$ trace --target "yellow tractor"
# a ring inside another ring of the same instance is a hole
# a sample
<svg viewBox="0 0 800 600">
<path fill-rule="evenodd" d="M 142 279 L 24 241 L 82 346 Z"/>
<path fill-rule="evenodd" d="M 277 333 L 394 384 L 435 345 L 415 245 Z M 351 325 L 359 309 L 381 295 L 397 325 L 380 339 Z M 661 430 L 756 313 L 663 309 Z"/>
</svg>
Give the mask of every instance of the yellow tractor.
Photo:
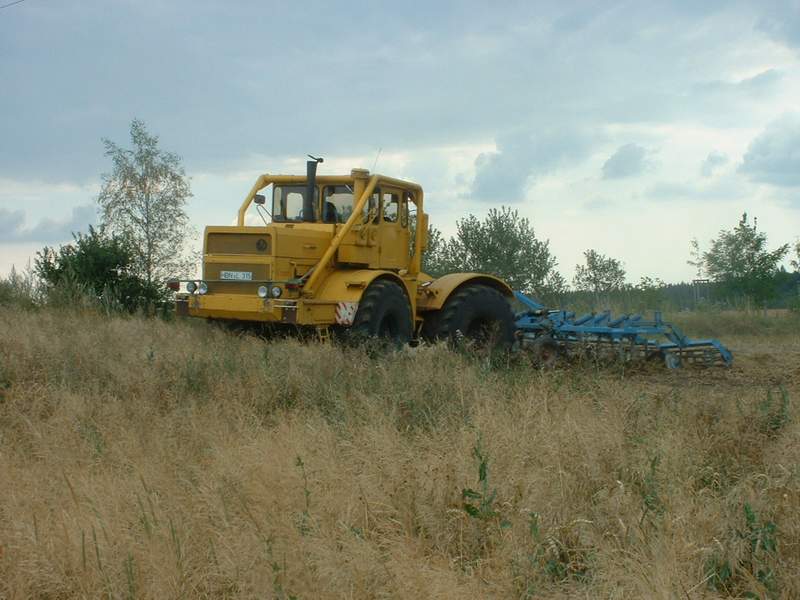
<svg viewBox="0 0 800 600">
<path fill-rule="evenodd" d="M 317 176 L 317 164 L 323 160 L 309 157 L 306 176 L 264 174 L 258 178 L 239 209 L 236 226 L 208 226 L 204 232 L 202 279 L 170 282 L 172 289 L 185 291 L 176 295 L 178 314 L 211 319 L 257 322 L 315 329 L 323 338 L 340 329 L 358 337 L 388 338 L 399 345 L 421 337 L 432 339 L 465 338 L 507 346 L 514 340 L 514 319 L 509 302 L 514 293 L 506 283 L 493 276 L 476 273 L 453 273 L 435 279 L 421 271 L 421 258 L 426 247 L 428 226 L 421 185 L 357 169 L 343 176 Z M 245 225 L 246 214 L 253 204 L 264 224 Z M 271 185 L 271 211 L 261 191 Z"/>
</svg>

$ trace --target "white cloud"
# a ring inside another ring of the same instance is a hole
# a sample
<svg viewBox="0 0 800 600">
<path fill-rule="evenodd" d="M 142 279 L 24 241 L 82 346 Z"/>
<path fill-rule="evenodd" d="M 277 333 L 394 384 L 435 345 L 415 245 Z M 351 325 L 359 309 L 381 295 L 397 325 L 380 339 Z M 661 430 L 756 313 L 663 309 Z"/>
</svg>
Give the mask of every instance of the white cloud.
<svg viewBox="0 0 800 600">
<path fill-rule="evenodd" d="M 475 177 L 469 194 L 476 200 L 507 204 L 519 202 L 525 198 L 525 190 L 529 181 L 535 181 L 537 177 L 550 173 L 562 166 L 569 166 L 584 160 L 588 155 L 594 139 L 581 130 L 565 127 L 558 129 L 548 128 L 530 132 L 522 131 L 504 135 L 498 138 L 496 151 L 480 153 L 475 161 Z"/>
<path fill-rule="evenodd" d="M 619 147 L 613 155 L 609 157 L 603 165 L 602 170 L 604 179 L 616 179 L 636 176 L 642 174 L 648 166 L 647 157 L 647 149 L 634 143 L 629 143 Z"/>
<path fill-rule="evenodd" d="M 784 43 L 791 47 L 800 48 L 800 7 L 794 3 L 789 3 L 788 5 L 770 10 L 767 15 L 761 18 L 758 24 L 758 28 L 766 33 L 777 41 Z"/>
<path fill-rule="evenodd" d="M 753 139 L 746 152 L 739 170 L 754 181 L 780 186 L 800 186 L 800 113 L 783 115 L 768 125 L 763 132 Z"/>
<path fill-rule="evenodd" d="M 20 210 L 10 210 L 0 208 L 0 242 L 13 239 L 23 226 L 25 219 L 24 211 Z"/>
<path fill-rule="evenodd" d="M 730 161 L 727 155 L 718 151 L 710 152 L 701 165 L 700 172 L 703 177 L 711 177 L 717 170 L 725 165 Z"/>
</svg>

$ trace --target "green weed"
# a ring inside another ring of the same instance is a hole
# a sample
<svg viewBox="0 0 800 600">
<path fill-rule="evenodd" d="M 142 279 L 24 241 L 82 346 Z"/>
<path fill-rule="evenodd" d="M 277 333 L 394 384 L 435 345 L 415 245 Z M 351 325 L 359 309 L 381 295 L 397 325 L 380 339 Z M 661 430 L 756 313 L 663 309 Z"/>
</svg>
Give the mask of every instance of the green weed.
<svg viewBox="0 0 800 600">
<path fill-rule="evenodd" d="M 735 530 L 735 537 L 745 542 L 744 554 L 737 559 L 733 559 L 717 555 L 712 556 L 707 564 L 707 569 L 709 576 L 708 584 L 711 589 L 722 593 L 750 598 L 761 598 L 760 591 L 751 589 L 751 582 L 756 580 L 771 599 L 778 596 L 778 581 L 773 565 L 778 548 L 777 537 L 777 527 L 773 521 L 762 522 L 750 504 L 745 502 L 743 506 L 745 528 Z"/>
<path fill-rule="evenodd" d="M 463 510 L 472 518 L 484 521 L 499 518 L 500 514 L 495 508 L 495 503 L 497 492 L 496 488 L 490 490 L 488 456 L 482 448 L 481 437 L 479 436 L 472 453 L 478 463 L 478 490 L 467 488 L 462 489 Z M 499 525 L 505 529 L 510 526 L 509 521 L 502 520 Z"/>
<path fill-rule="evenodd" d="M 210 366 L 194 356 L 190 355 L 183 364 L 181 368 L 181 373 L 185 390 L 191 395 L 198 396 L 204 395 L 208 393 L 211 387 L 210 376 L 214 371 Z"/>
<path fill-rule="evenodd" d="M 6 396 L 12 385 L 12 381 L 11 377 L 6 368 L 1 362 L 0 365 L 0 402 L 5 401 Z"/>
<path fill-rule="evenodd" d="M 92 419 L 81 419 L 78 423 L 77 428 L 78 432 L 81 436 L 89 445 L 92 449 L 96 457 L 100 457 L 104 454 L 106 447 L 106 443 L 104 438 L 98 427 Z"/>
<path fill-rule="evenodd" d="M 780 386 L 777 391 L 781 399 L 776 399 L 772 389 L 769 389 L 765 400 L 758 405 L 758 424 L 759 430 L 769 436 L 774 436 L 784 428 L 790 421 L 789 406 L 789 397 L 788 393 L 784 387 Z"/>
<path fill-rule="evenodd" d="M 550 535 L 544 535 L 541 530 L 540 514 L 531 511 L 528 522 L 528 532 L 532 545 L 523 558 L 512 561 L 512 571 L 516 573 L 517 588 L 522 598 L 535 598 L 539 596 L 537 592 L 537 582 L 541 580 L 557 583 L 572 580 L 584 583 L 590 579 L 591 574 L 590 567 L 589 552 L 574 540 L 570 539 L 570 528 L 558 528 Z"/>
<path fill-rule="evenodd" d="M 657 475 L 657 469 L 661 459 L 659 455 L 654 455 L 650 461 L 648 471 L 641 480 L 638 485 L 643 504 L 643 512 L 639 522 L 640 526 L 644 521 L 649 514 L 661 515 L 665 509 L 659 493 L 659 487 Z"/>
</svg>

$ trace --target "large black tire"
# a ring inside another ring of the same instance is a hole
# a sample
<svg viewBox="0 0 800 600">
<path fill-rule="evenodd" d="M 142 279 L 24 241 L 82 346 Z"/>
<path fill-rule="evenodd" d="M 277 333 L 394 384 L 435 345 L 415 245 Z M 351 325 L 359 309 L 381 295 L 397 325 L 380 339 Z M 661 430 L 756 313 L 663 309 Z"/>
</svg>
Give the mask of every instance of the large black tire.
<svg viewBox="0 0 800 600">
<path fill-rule="evenodd" d="M 449 297 L 442 309 L 426 318 L 425 333 L 428 339 L 446 340 L 457 345 L 463 341 L 483 348 L 489 348 L 495 350 L 509 349 L 514 340 L 514 317 L 509 302 L 499 291 L 486 285 L 472 284 L 459 289 Z"/>
<path fill-rule="evenodd" d="M 410 341 L 413 329 L 410 305 L 405 293 L 399 285 L 391 280 L 382 279 L 374 282 L 367 288 L 362 297 L 352 325 L 350 329 L 351 337 L 356 341 L 373 338 L 391 342 L 398 346 L 406 344 Z"/>
</svg>

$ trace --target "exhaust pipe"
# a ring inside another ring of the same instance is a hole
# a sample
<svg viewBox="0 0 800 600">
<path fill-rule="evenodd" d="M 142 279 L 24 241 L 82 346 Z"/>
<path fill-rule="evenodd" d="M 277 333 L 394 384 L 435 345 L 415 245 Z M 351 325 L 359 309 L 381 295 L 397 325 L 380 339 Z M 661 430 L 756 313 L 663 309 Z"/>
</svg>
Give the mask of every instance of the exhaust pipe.
<svg viewBox="0 0 800 600">
<path fill-rule="evenodd" d="M 311 155 L 307 155 L 311 160 L 307 161 L 307 185 L 303 203 L 303 222 L 316 222 L 314 195 L 316 184 L 316 173 L 318 164 L 324 162 L 323 158 L 316 158 Z"/>
</svg>

